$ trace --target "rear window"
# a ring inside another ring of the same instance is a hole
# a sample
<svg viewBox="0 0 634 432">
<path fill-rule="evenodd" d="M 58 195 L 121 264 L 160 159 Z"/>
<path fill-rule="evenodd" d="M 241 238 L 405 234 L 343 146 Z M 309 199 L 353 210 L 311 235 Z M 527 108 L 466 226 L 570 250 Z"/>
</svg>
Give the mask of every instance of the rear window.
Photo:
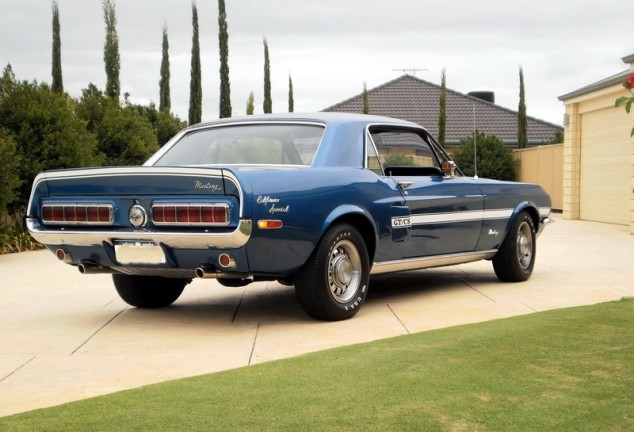
<svg viewBox="0 0 634 432">
<path fill-rule="evenodd" d="M 325 129 L 323 125 L 309 124 L 255 124 L 214 127 L 193 131 L 185 135 L 177 142 L 154 164 L 155 166 L 204 165 L 311 165 Z"/>
</svg>

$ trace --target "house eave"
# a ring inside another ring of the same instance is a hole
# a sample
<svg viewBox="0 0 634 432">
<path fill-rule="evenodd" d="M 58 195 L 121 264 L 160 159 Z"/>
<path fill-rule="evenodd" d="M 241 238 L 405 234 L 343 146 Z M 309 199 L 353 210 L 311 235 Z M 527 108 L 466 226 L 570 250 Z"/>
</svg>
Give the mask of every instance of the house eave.
<svg viewBox="0 0 634 432">
<path fill-rule="evenodd" d="M 582 96 L 601 90 L 611 87 L 615 85 L 619 85 L 632 73 L 629 69 L 607 78 L 558 97 L 559 100 L 564 102 L 571 99 Z"/>
</svg>

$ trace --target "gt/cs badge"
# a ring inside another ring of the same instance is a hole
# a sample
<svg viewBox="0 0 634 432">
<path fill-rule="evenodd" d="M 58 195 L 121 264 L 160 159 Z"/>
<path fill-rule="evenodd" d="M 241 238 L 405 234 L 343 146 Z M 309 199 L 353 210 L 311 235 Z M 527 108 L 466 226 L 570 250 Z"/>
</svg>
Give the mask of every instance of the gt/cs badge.
<svg viewBox="0 0 634 432">
<path fill-rule="evenodd" d="M 409 227 L 411 226 L 411 222 L 410 217 L 393 217 L 392 216 L 391 221 L 392 228 L 404 228 Z"/>
<path fill-rule="evenodd" d="M 128 215 L 130 224 L 136 227 L 142 227 L 146 225 L 147 219 L 147 212 L 141 205 L 135 205 L 130 208 Z"/>
</svg>

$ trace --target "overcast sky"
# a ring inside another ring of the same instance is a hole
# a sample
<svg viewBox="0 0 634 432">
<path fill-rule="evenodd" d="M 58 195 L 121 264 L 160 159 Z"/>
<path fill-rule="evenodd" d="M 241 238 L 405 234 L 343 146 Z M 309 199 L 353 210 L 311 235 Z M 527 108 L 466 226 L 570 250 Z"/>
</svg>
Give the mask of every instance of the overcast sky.
<svg viewBox="0 0 634 432">
<path fill-rule="evenodd" d="M 254 91 L 256 113 L 262 113 L 263 89 L 263 36 L 269 43 L 274 112 L 287 112 L 289 74 L 293 77 L 295 112 L 317 111 L 361 93 L 364 81 L 370 89 L 403 75 L 403 69 L 421 69 L 415 73 L 418 78 L 439 84 L 442 68 L 446 68 L 448 88 L 461 92 L 486 90 L 495 91 L 496 103 L 516 111 L 519 100 L 519 67 L 524 71 L 528 115 L 561 125 L 564 109 L 557 97 L 627 69 L 621 58 L 633 53 L 631 3 L 625 0 L 526 1 L 496 0 L 265 0 L 226 0 L 232 106 L 235 115 L 245 115 L 248 94 Z M 187 120 L 192 37 L 191 0 L 116 0 L 121 61 L 121 87 L 135 103 L 158 102 L 162 26 L 167 24 L 170 48 L 172 110 L 182 119 Z M 10 63 L 18 80 L 51 81 L 51 0 L 0 0 L 0 68 Z M 61 30 L 64 90 L 77 97 L 90 82 L 105 89 L 105 75 L 103 63 L 104 24 L 101 0 L 59 0 Z M 203 79 L 203 121 L 218 118 L 219 74 L 217 0 L 197 0 Z"/>
</svg>

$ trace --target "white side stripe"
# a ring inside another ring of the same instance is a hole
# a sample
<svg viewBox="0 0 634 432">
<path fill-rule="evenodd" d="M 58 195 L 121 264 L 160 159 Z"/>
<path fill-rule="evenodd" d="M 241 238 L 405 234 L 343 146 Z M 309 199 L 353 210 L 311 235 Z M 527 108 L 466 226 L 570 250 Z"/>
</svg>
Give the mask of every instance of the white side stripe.
<svg viewBox="0 0 634 432">
<path fill-rule="evenodd" d="M 513 209 L 499 209 L 497 210 L 487 210 L 469 211 L 446 213 L 438 213 L 415 215 L 410 216 L 411 224 L 414 225 L 425 224 L 446 223 L 472 221 L 492 219 L 503 219 L 508 218 L 513 214 Z"/>
</svg>

